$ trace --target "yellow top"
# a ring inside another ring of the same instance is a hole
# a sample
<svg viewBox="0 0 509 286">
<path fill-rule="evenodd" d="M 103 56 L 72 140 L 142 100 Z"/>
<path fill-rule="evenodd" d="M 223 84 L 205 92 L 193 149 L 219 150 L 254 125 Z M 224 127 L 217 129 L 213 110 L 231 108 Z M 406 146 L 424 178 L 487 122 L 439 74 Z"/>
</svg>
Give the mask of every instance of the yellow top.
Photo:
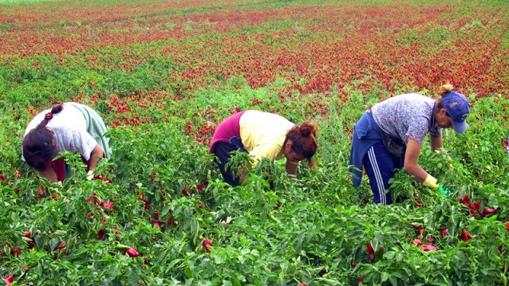
<svg viewBox="0 0 509 286">
<path fill-rule="evenodd" d="M 243 113 L 240 119 L 240 134 L 244 147 L 254 159 L 256 164 L 261 158 L 265 158 L 273 160 L 281 158 L 282 154 L 281 150 L 283 146 L 287 132 L 295 125 L 283 117 L 279 115 L 271 113 L 253 110 L 248 110 Z"/>
</svg>

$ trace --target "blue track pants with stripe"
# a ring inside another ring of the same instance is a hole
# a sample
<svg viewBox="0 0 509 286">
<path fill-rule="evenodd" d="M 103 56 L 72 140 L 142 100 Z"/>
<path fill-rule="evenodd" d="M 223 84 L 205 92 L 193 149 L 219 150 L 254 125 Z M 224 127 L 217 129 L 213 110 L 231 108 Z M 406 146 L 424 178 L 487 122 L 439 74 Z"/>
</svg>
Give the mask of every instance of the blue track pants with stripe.
<svg viewBox="0 0 509 286">
<path fill-rule="evenodd" d="M 389 189 L 389 180 L 394 176 L 395 172 L 403 166 L 403 157 L 396 157 L 387 151 L 382 142 L 379 142 L 370 147 L 363 159 L 363 165 L 369 178 L 370 185 L 374 196 L 374 203 L 388 204 L 392 204 L 392 198 Z"/>
</svg>

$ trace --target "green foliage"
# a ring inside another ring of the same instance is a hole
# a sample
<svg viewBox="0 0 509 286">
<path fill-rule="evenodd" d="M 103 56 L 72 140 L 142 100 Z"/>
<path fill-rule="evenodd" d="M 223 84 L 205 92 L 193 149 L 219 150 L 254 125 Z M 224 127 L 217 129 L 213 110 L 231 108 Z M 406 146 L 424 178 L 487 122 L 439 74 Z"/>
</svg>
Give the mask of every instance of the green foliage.
<svg viewBox="0 0 509 286">
<path fill-rule="evenodd" d="M 296 12 L 313 5 L 334 5 L 333 1 L 243 1 L 224 9 L 215 4 L 157 11 L 158 30 L 188 33 L 175 38 L 131 44 L 127 47 L 104 47 L 67 55 L 40 54 L 1 62 L 0 67 L 0 255 L 0 278 L 12 274 L 17 285 L 294 285 L 301 283 L 312 285 L 378 285 L 508 285 L 509 158 L 499 142 L 507 135 L 509 101 L 506 94 L 472 99 L 472 112 L 469 116 L 470 128 L 463 137 L 444 131 L 445 152 L 432 152 L 427 141 L 418 162 L 451 192 L 448 198 L 424 187 L 403 171 L 399 171 L 391 183 L 391 191 L 396 203 L 390 206 L 373 205 L 371 191 L 366 177 L 359 188 L 352 187 L 348 167 L 352 127 L 368 106 L 411 87 L 401 83 L 384 60 L 364 66 L 351 82 L 334 81 L 331 90 L 306 92 L 302 91 L 310 79 L 304 76 L 289 80 L 281 72 L 263 86 L 255 88 L 248 75 L 241 73 L 230 74 L 219 65 L 228 62 L 220 59 L 216 70 L 182 76 L 190 67 L 198 68 L 211 62 L 186 56 L 210 52 L 207 45 L 221 45 L 225 35 L 208 29 L 216 23 L 178 18 L 198 13 L 226 12 L 232 10 L 296 8 Z M 288 179 L 283 161 L 264 161 L 252 168 L 246 153 L 234 158 L 234 168 L 248 170 L 245 185 L 233 188 L 224 183 L 205 142 L 212 136 L 213 126 L 235 111 L 254 109 L 276 112 L 299 124 L 307 120 L 318 127 L 318 170 L 312 172 L 304 163 L 299 167 L 297 180 Z M 103 176 L 90 181 L 85 179 L 85 168 L 77 154 L 63 154 L 74 173 L 59 186 L 41 178 L 20 160 L 20 147 L 26 125 L 35 113 L 57 102 L 79 100 L 99 111 L 111 128 L 108 134 L 112 139 L 113 157 L 100 163 L 94 173 Z M 316 59 L 299 58 L 293 48 L 322 42 L 350 52 L 344 58 L 368 62 L 367 55 L 357 55 L 351 46 L 365 37 L 351 37 L 349 30 L 320 32 L 310 29 L 324 23 L 312 18 L 271 18 L 256 25 L 241 25 L 225 34 L 247 38 L 255 47 L 284 48 L 293 53 L 288 59 L 273 57 L 269 63 L 280 62 L 276 68 L 295 69 L 294 61 Z M 425 52 L 436 53 L 446 44 L 483 33 L 499 33 L 490 29 L 491 24 L 469 16 L 462 28 L 453 30 L 451 25 L 402 26 L 394 36 L 396 42 L 406 48 L 415 44 L 434 47 Z M 363 6 L 382 5 L 395 6 L 391 0 L 343 1 L 354 15 Z M 87 21 L 63 20 L 51 24 L 58 31 L 90 25 Z M 149 15 L 139 15 L 132 19 L 138 32 L 155 19 Z M 116 5 L 118 1 L 80 1 L 80 5 L 98 8 Z M 379 68 L 394 90 L 372 83 Z M 428 244 L 427 239 L 432 239 L 437 251 L 424 251 L 413 241 L 417 238 Z M 475 214 L 470 205 L 459 202 L 466 194 L 480 203 Z M 316 67 L 302 66 L 300 73 L 308 73 L 314 68 L 326 72 L 334 63 Z M 21 23 L 0 23 L 0 33 L 7 33 Z M 477 3 L 499 7 L 502 1 L 476 1 L 471 8 Z M 130 257 L 125 252 L 133 246 L 139 253 L 139 257 Z M 507 49 L 507 32 L 501 35 L 501 49 Z M 461 19 L 466 15 L 450 12 L 443 15 Z M 469 241 L 460 239 L 465 230 L 473 236 Z M 125 0 L 123 4 L 140 4 L 146 0 Z M 429 0 L 425 5 L 443 5 L 442 1 Z M 182 47 L 189 47 L 194 53 L 182 55 Z M 231 49 L 250 49 L 232 42 Z M 497 211 L 492 214 L 481 213 L 490 208 Z M 221 56 L 234 58 L 240 55 L 232 53 Z M 410 1 L 409 5 L 424 5 L 419 1 Z M 259 54 L 248 53 L 250 61 Z M 204 85 L 192 85 L 204 78 Z M 476 59 L 466 61 L 475 67 Z"/>
<path fill-rule="evenodd" d="M 355 282 L 361 275 L 367 284 L 399 285 L 404 284 L 448 285 L 453 281 L 471 284 L 491 282 L 501 284 L 506 283 L 508 234 L 503 223 L 508 216 L 508 157 L 501 148 L 494 148 L 506 122 L 499 109 L 508 104 L 508 100 L 498 97 L 477 100 L 470 117 L 471 127 L 465 136 L 457 137 L 445 132 L 444 137 L 449 154 L 432 152 L 425 148 L 421 157 L 421 164 L 452 192 L 449 199 L 424 188 L 401 171 L 392 182 L 392 192 L 401 202 L 386 207 L 372 205 L 371 193 L 366 182 L 358 189 L 351 186 L 347 164 L 349 153 L 349 131 L 366 106 L 373 102 L 375 95 L 366 95 L 348 87 L 350 97 L 345 103 L 333 95 L 329 100 L 329 116 L 320 117 L 320 152 L 318 156 L 320 167 L 315 173 L 301 165 L 299 180 L 287 180 L 282 162 L 264 161 L 250 172 L 245 185 L 233 189 L 222 181 L 205 146 L 193 142 L 181 131 L 186 121 L 173 116 L 165 123 L 111 129 L 115 152 L 111 160 L 100 165 L 96 172 L 105 176 L 105 180 L 86 181 L 80 158 L 73 154 L 64 155 L 73 169 L 73 176 L 60 187 L 47 182 L 19 163 L 18 153 L 4 146 L 6 157 L 1 173 L 9 175 L 6 182 L 0 184 L 2 203 L 0 214 L 2 250 L 0 276 L 10 272 L 21 281 L 50 281 L 56 283 L 176 285 L 182 283 L 220 285 L 266 285 L 273 284 L 294 285 L 298 282 L 335 285 Z M 226 100 L 235 98 L 243 108 L 249 108 L 250 97 L 270 100 L 270 89 L 251 90 L 241 81 L 233 80 L 229 88 L 236 85 L 246 97 L 226 94 Z M 481 202 L 481 208 L 499 208 L 498 214 L 488 217 L 468 215 L 469 209 L 457 201 L 466 194 Z M 199 93 L 187 102 L 198 107 L 217 104 L 217 109 L 226 112 L 227 104 L 209 91 L 209 101 Z M 433 238 L 438 251 L 424 252 L 411 242 L 416 238 Z M 133 259 L 124 254 L 128 247 L 135 247 L 142 256 Z M 23 237 L 23 231 L 30 231 L 35 244 L 33 250 L 27 247 L 28 239 Z M 464 242 L 459 239 L 463 230 L 471 232 L 474 239 Z M 202 243 L 205 238 L 213 241 L 211 253 L 205 252 Z M 372 260 L 366 251 L 368 242 L 376 251 Z M 9 254 L 15 246 L 23 249 L 20 257 Z M 415 226 L 424 226 L 422 237 L 416 234 Z M 105 230 L 104 240 L 96 239 L 101 229 Z M 21 178 L 10 176 L 17 169 L 22 172 Z M 447 227 L 448 235 L 441 238 L 440 231 Z M 205 181 L 209 184 L 199 191 L 197 186 Z M 103 202 L 113 202 L 112 208 L 106 208 Z M 67 242 L 64 249 L 57 248 L 62 241 Z M 19 138 L 10 138 L 9 142 L 19 142 Z M 423 203 L 424 207 L 415 207 L 418 201 Z M 41 187 L 45 191 L 43 196 L 38 195 Z M 7 127 L 16 130 L 23 125 Z M 486 121 L 500 124 L 481 124 Z M 161 222 L 158 228 L 153 220 Z"/>
</svg>

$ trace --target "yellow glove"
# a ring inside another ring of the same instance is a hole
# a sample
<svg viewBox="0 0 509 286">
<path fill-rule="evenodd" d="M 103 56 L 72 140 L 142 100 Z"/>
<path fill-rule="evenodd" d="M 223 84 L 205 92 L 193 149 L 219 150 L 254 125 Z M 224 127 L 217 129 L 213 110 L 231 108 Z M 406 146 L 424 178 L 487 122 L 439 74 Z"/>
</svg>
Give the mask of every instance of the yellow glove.
<svg viewBox="0 0 509 286">
<path fill-rule="evenodd" d="M 424 186 L 434 189 L 438 189 L 439 187 L 439 185 L 437 183 L 437 179 L 432 176 L 428 174 L 427 175 L 423 183 Z"/>
</svg>

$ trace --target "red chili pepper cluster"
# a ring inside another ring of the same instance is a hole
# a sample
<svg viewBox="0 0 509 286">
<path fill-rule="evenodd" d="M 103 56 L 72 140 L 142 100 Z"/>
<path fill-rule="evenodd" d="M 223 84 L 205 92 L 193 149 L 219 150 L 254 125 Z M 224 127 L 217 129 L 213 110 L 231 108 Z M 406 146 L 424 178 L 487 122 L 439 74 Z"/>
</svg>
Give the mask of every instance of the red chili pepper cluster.
<svg viewBox="0 0 509 286">
<path fill-rule="evenodd" d="M 413 243 L 424 251 L 436 251 L 438 248 L 435 246 L 433 244 L 435 240 L 434 238 L 425 238 L 425 240 L 429 243 L 424 243 L 421 239 L 424 235 L 425 227 L 420 225 L 414 225 L 414 227 L 417 231 L 416 239 L 413 240 Z"/>
<path fill-rule="evenodd" d="M 473 216 L 477 216 L 475 215 L 480 214 L 483 216 L 494 214 L 498 212 L 498 207 L 497 209 L 486 207 L 481 211 L 480 208 L 480 201 L 475 201 L 471 203 L 470 200 L 470 196 L 466 193 L 459 201 L 461 204 L 467 206 L 470 210 L 470 214 Z"/>
</svg>

